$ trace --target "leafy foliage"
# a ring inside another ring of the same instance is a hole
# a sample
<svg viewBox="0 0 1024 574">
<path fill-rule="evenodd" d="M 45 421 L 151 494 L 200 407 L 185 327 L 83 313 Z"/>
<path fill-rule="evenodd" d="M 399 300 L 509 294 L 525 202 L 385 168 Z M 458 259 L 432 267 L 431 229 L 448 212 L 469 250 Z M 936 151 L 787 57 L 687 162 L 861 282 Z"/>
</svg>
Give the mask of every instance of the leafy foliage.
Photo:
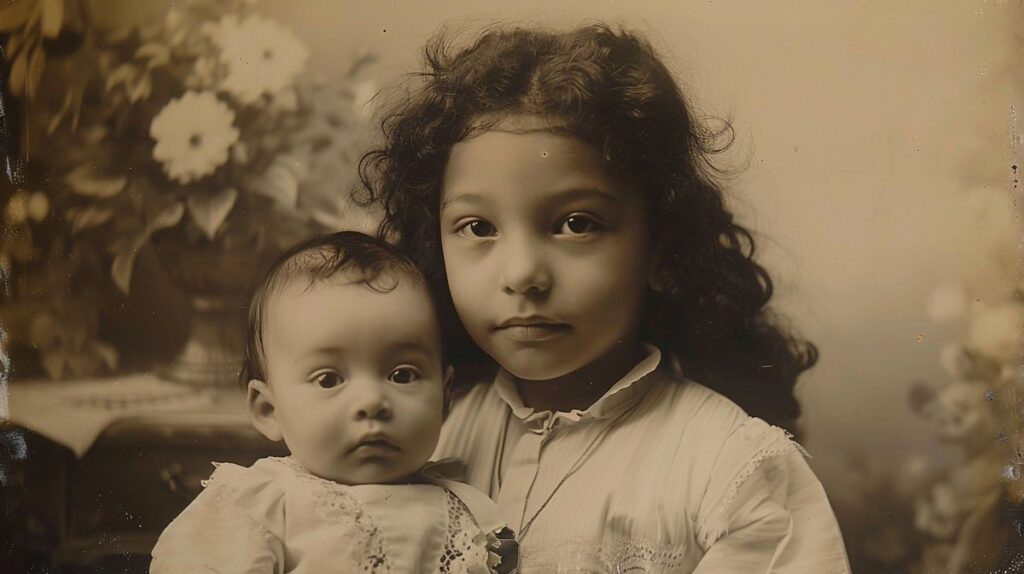
<svg viewBox="0 0 1024 574">
<path fill-rule="evenodd" d="M 253 3 L 242 0 L 198 0 L 172 6 L 162 21 L 99 30 L 90 19 L 88 0 L 15 0 L 0 7 L 0 29 L 9 66 L 8 85 L 20 115 L 20 158 L 14 180 L 0 185 L 0 268 L 11 283 L 2 309 L 10 332 L 40 351 L 41 363 L 53 378 L 115 369 L 118 351 L 99 339 L 99 307 L 113 296 L 129 294 L 139 253 L 157 243 L 160 253 L 206 251 L 228 255 L 273 253 L 308 233 L 336 228 L 353 218 L 347 192 L 355 182 L 356 148 L 363 144 L 367 98 L 373 83 L 360 78 L 373 59 L 368 53 L 355 56 L 346 75 L 333 84 L 304 75 L 306 48 L 293 33 L 254 12 Z M 183 260 L 172 255 L 161 259 L 168 266 Z M 273 81 L 268 81 L 260 65 L 275 72 Z"/>
</svg>

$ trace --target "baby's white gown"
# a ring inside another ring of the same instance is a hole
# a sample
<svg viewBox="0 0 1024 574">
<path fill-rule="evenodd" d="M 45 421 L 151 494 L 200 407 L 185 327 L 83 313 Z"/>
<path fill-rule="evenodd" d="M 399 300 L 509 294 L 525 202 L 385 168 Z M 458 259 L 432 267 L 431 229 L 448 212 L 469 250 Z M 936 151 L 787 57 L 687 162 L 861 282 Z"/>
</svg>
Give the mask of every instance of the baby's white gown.
<svg viewBox="0 0 1024 574">
<path fill-rule="evenodd" d="M 360 572 L 386 573 L 423 572 L 486 574 L 498 557 L 487 548 L 495 543 L 493 533 L 505 525 L 493 503 L 477 490 L 460 483 L 434 478 L 423 484 L 346 486 L 314 476 L 293 459 L 272 457 L 259 460 L 249 468 L 231 464 L 219 464 L 200 496 L 167 527 L 154 549 L 151 570 L 154 574 L 175 573 L 269 573 L 320 574 Z"/>
</svg>

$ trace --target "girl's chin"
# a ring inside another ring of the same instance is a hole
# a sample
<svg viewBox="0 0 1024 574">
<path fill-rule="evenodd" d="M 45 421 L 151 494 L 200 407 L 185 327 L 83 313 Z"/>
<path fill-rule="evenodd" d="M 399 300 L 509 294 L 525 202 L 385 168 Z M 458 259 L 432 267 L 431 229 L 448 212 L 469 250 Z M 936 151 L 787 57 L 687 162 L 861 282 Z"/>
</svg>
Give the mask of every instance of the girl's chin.
<svg viewBox="0 0 1024 574">
<path fill-rule="evenodd" d="M 526 382 L 537 383 L 550 382 L 554 383 L 563 381 L 566 376 L 572 374 L 575 370 L 572 365 L 563 361 L 553 361 L 549 364 L 545 362 L 536 360 L 524 360 L 518 358 L 514 360 L 498 361 L 504 371 L 516 379 Z"/>
</svg>

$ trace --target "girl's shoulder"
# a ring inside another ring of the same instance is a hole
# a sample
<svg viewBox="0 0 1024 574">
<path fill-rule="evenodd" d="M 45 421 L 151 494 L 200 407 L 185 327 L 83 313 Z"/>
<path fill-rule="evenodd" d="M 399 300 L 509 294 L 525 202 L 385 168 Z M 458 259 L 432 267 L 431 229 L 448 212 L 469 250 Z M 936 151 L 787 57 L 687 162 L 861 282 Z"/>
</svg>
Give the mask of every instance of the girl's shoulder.
<svg viewBox="0 0 1024 574">
<path fill-rule="evenodd" d="M 760 418 L 750 416 L 738 405 L 723 395 L 695 381 L 684 379 L 677 381 L 675 392 L 678 398 L 674 402 L 673 417 L 685 426 L 685 431 L 692 438 L 690 442 L 702 445 L 700 449 L 710 456 L 718 469 L 770 456 L 777 453 L 795 453 L 805 456 L 806 452 L 785 429 L 771 425 Z"/>
<path fill-rule="evenodd" d="M 649 419 L 670 434 L 683 436 L 682 445 L 701 445 L 700 450 L 705 453 L 717 453 L 738 433 L 743 436 L 752 436 L 758 426 L 744 410 L 722 394 L 667 367 L 663 367 L 654 373 L 650 391 L 645 394 L 639 406 L 637 415 Z"/>
<path fill-rule="evenodd" d="M 661 380 L 659 388 L 645 397 L 644 404 L 650 419 L 647 426 L 660 429 L 665 437 L 665 443 L 674 446 L 671 453 L 667 453 L 677 464 L 686 467 L 670 474 L 676 475 L 681 472 L 696 479 L 692 484 L 694 497 L 704 498 L 707 494 L 722 490 L 722 496 L 728 496 L 725 491 L 735 487 L 767 461 L 779 456 L 793 456 L 803 459 L 806 453 L 787 431 L 747 414 L 743 409 L 721 394 L 697 382 L 670 373 Z"/>
</svg>

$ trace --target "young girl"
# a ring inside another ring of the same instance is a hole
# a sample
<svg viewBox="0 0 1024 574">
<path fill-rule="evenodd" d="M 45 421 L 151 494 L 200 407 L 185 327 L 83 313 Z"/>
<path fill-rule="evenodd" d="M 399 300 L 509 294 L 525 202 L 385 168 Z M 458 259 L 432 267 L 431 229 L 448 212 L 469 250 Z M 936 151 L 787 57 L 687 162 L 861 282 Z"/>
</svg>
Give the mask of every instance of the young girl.
<svg viewBox="0 0 1024 574">
<path fill-rule="evenodd" d="M 464 573 L 513 572 L 516 548 L 494 503 L 474 488 L 439 477 L 423 467 L 435 447 L 441 425 L 446 377 L 436 316 L 425 283 L 413 265 L 390 245 L 359 233 L 343 232 L 311 239 L 292 248 L 274 264 L 252 299 L 246 360 L 242 372 L 253 426 L 273 441 L 285 440 L 291 456 L 264 458 L 248 468 L 221 463 L 198 498 L 165 530 L 153 551 L 152 573 L 287 573 L 411 572 Z"/>
<path fill-rule="evenodd" d="M 486 31 L 472 46 L 452 53 L 444 37 L 431 43 L 419 82 L 384 122 L 385 143 L 367 154 L 360 169 L 371 199 L 385 208 L 382 236 L 396 238 L 430 280 L 451 330 L 457 371 L 469 388 L 446 422 L 436 456 L 457 456 L 467 461 L 469 482 L 495 498 L 519 537 L 523 572 L 847 572 L 848 565 L 841 536 L 824 491 L 785 428 L 792 428 L 800 411 L 792 391 L 798 375 L 816 362 L 815 348 L 787 336 L 765 308 L 773 288 L 767 272 L 752 260 L 753 240 L 726 209 L 709 160 L 719 136 L 695 119 L 674 80 L 647 43 L 631 34 L 598 25 L 561 33 L 519 29 Z M 467 379 L 468 365 L 495 365 Z"/>
</svg>

